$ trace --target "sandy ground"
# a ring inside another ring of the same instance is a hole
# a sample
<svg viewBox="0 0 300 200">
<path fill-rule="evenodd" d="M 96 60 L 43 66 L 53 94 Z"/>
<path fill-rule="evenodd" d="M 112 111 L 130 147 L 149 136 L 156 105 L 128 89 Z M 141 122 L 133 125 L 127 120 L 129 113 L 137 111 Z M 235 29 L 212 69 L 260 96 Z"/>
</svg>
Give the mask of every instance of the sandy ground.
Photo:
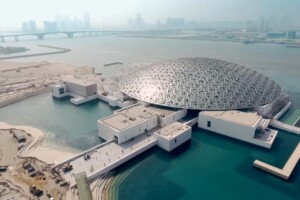
<svg viewBox="0 0 300 200">
<path fill-rule="evenodd" d="M 0 143 L 0 159 L 1 165 L 15 165 L 19 162 L 16 161 L 16 156 L 18 151 L 16 147 L 17 147 L 17 143 L 16 140 L 13 139 L 12 134 L 9 133 L 9 131 L 0 131 L 0 138 L 1 136 Z"/>
<path fill-rule="evenodd" d="M 19 99 L 21 100 L 30 96 L 29 94 L 49 88 L 53 85 L 57 83 L 62 79 L 69 76 L 80 76 L 93 74 L 93 67 L 77 67 L 72 65 L 57 63 L 42 62 L 20 63 L 16 62 L 0 61 L 0 108 L 14 102 L 15 99 Z"/>
<path fill-rule="evenodd" d="M 48 191 L 57 199 L 62 198 L 63 200 L 68 189 L 60 187 L 58 184 L 55 184 L 53 175 L 46 169 L 50 169 L 48 164 L 62 161 L 72 156 L 76 155 L 77 152 L 73 152 L 65 150 L 55 149 L 46 146 L 44 142 L 45 138 L 45 133 L 38 129 L 31 127 L 10 125 L 0 121 L 0 166 L 9 166 L 7 172 L 0 172 L 0 199 L 29 199 L 33 197 L 29 191 L 29 185 L 35 184 L 44 191 L 44 195 L 39 199 L 48 199 L 45 192 Z M 46 180 L 36 177 L 35 178 L 29 177 L 29 173 L 21 167 L 25 161 L 31 163 L 35 169 L 43 172 Z M 18 152 L 18 142 L 13 136 L 12 131 L 17 129 L 23 131 L 26 136 L 27 141 L 22 149 Z"/>
<path fill-rule="evenodd" d="M 46 195 L 47 190 L 53 195 L 55 199 L 78 199 L 77 191 L 68 191 L 54 182 L 55 178 L 49 171 L 49 164 L 54 164 L 64 160 L 77 154 L 78 152 L 62 149 L 47 145 L 45 142 L 46 135 L 40 130 L 32 127 L 11 125 L 4 122 L 0 122 L 0 166 L 9 166 L 7 172 L 0 172 L 0 199 L 34 199 L 29 190 L 29 185 L 33 184 L 44 191 L 44 195 L 40 199 L 49 199 Z M 0 108 L 2 107 L 29 97 L 44 91 L 60 81 L 70 77 L 80 77 L 86 79 L 99 79 L 93 76 L 93 67 L 78 67 L 71 65 L 58 63 L 38 62 L 22 63 L 16 62 L 0 61 Z M 29 177 L 30 174 L 21 166 L 25 162 L 30 162 L 36 169 L 43 172 L 43 176 L 46 180 L 41 179 L 41 177 Z M 27 140 L 22 149 L 18 150 L 19 144 L 13 136 L 12 132 L 17 129 L 22 130 Z M 97 199 L 102 199 L 101 195 L 104 185 L 107 185 L 107 179 L 98 182 L 97 188 L 93 191 L 93 196 Z M 112 85 L 110 81 L 104 81 L 100 81 L 104 88 Z"/>
<path fill-rule="evenodd" d="M 0 122 L 0 130 L 4 131 L 9 132 L 8 130 L 13 129 L 17 129 L 25 131 L 27 133 L 32 136 L 30 145 L 24 147 L 26 148 L 22 150 L 19 153 L 20 156 L 25 157 L 29 157 L 29 156 L 38 158 L 40 160 L 49 164 L 51 164 L 62 161 L 72 156 L 76 155 L 77 152 L 51 148 L 47 146 L 44 142 L 44 141 L 46 137 L 45 133 L 40 130 L 36 128 L 25 126 L 20 126 L 10 125 L 4 122 Z M 5 144 L 4 140 L 0 140 L 1 149 L 4 148 L 4 149 L 8 148 L 9 150 L 14 149 L 16 145 L 17 147 L 17 142 L 12 138 L 12 134 L 11 136 L 7 134 L 3 134 L 7 139 L 6 143 Z M 12 163 L 13 159 L 8 153 L 7 155 L 3 155 L 3 159 L 10 160 Z M 14 153 L 17 153 L 17 149 L 16 152 Z"/>
<path fill-rule="evenodd" d="M 74 152 L 66 150 L 55 149 L 47 146 L 44 142 L 45 138 L 45 134 L 40 130 L 32 127 L 11 125 L 4 122 L 0 122 L 0 166 L 9 166 L 8 171 L 4 173 L 0 173 L 0 199 L 20 199 L 20 200 L 33 198 L 29 191 L 29 185 L 33 184 L 44 191 L 44 195 L 40 199 L 48 199 L 45 192 L 48 191 L 57 199 L 78 200 L 78 194 L 77 190 L 69 190 L 66 188 L 59 187 L 59 184 L 55 184 L 55 177 L 48 171 L 43 169 L 50 166 L 47 164 L 57 163 L 77 154 L 79 152 Z M 108 199 L 108 191 L 113 179 L 112 173 L 109 173 L 93 182 L 90 186 L 92 192 L 93 198 L 99 200 L 104 199 Z M 33 166 L 43 172 L 48 179 L 44 180 L 38 178 L 30 178 L 28 172 L 22 168 L 22 164 L 26 161 L 32 163 Z M 22 130 L 24 134 L 26 134 L 27 143 L 22 150 L 18 151 L 17 147 L 19 142 L 13 137 L 12 131 L 17 129 Z"/>
</svg>

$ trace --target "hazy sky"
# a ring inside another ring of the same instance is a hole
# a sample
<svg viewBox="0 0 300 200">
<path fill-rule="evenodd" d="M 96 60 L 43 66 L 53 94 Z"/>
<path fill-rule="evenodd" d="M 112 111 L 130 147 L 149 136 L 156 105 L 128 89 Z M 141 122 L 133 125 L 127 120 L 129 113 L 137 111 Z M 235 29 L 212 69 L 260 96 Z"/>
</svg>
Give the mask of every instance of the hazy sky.
<svg viewBox="0 0 300 200">
<path fill-rule="evenodd" d="M 127 25 L 127 18 L 134 18 L 137 13 L 141 14 L 146 23 L 155 23 L 158 18 L 163 22 L 166 17 L 183 17 L 188 20 L 203 21 L 244 21 L 248 19 L 256 19 L 263 15 L 267 17 L 271 15 L 289 15 L 291 19 L 300 19 L 300 0 L 0 0 L 0 31 L 12 28 L 21 28 L 22 21 L 35 20 L 40 28 L 44 20 L 54 20 L 56 14 L 65 15 L 72 17 L 82 18 L 85 12 L 89 12 L 92 25 L 104 26 L 112 26 Z"/>
</svg>

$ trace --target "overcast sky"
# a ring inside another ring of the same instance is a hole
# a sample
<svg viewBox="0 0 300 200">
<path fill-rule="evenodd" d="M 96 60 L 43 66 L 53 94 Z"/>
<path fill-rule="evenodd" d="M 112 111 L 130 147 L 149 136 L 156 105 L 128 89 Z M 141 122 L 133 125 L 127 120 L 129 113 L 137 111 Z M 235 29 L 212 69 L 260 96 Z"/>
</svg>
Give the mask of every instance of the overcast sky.
<svg viewBox="0 0 300 200">
<path fill-rule="evenodd" d="M 72 17 L 82 18 L 85 12 L 89 12 L 92 25 L 118 26 L 127 25 L 127 18 L 134 18 L 137 13 L 140 13 L 146 23 L 155 23 L 158 18 L 163 22 L 168 17 L 183 17 L 188 20 L 203 21 L 245 21 L 249 19 L 256 19 L 260 16 L 266 16 L 275 15 L 280 16 L 285 15 L 289 15 L 292 20 L 294 19 L 299 21 L 300 17 L 300 0 L 0 0 L 0 30 L 15 28 L 21 28 L 22 21 L 35 20 L 40 28 L 44 20 L 54 20 L 56 14 L 65 15 Z"/>
</svg>

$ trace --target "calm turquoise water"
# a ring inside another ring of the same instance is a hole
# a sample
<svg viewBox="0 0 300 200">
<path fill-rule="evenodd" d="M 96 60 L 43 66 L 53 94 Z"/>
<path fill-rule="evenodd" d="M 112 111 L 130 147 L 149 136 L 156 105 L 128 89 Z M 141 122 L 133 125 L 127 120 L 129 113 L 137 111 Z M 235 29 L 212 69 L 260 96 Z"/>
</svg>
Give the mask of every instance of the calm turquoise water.
<svg viewBox="0 0 300 200">
<path fill-rule="evenodd" d="M 80 106 L 76 106 L 70 103 L 68 98 L 58 100 L 52 98 L 50 91 L 22 101 L 0 109 L 0 121 L 9 122 L 13 124 L 19 124 L 33 126 L 41 129 L 49 134 L 48 141 L 57 144 L 75 149 L 84 150 L 102 142 L 97 135 L 97 125 L 96 121 L 101 118 L 111 115 L 113 111 L 107 104 L 94 101 Z"/>
<path fill-rule="evenodd" d="M 279 167 L 283 166 L 299 141 L 300 137 L 281 131 L 271 150 L 267 150 L 195 128 L 194 127 L 191 143 L 173 153 L 168 153 L 158 148 L 153 149 L 138 157 L 118 169 L 118 177 L 127 177 L 115 185 L 116 197 L 120 199 L 235 199 L 300 199 L 300 164 L 296 166 L 295 171 L 289 181 L 284 181 L 252 167 L 253 161 L 259 159 Z M 149 39 L 119 38 L 109 37 L 102 38 L 53 39 L 42 41 L 29 41 L 17 43 L 29 47 L 39 44 L 44 44 L 60 46 L 73 49 L 71 53 L 21 59 L 15 61 L 40 61 L 44 60 L 82 65 L 96 66 L 98 71 L 106 71 L 102 67 L 105 62 L 123 61 L 126 65 L 136 62 L 146 62 L 171 58 L 190 56 L 213 57 L 245 65 L 259 71 L 277 81 L 291 97 L 294 107 L 281 119 L 292 124 L 300 114 L 300 49 L 290 49 L 279 45 L 263 44 L 245 45 L 238 43 Z M 31 125 L 45 130 L 50 136 L 49 140 L 60 143 L 72 148 L 85 149 L 98 143 L 96 120 L 111 114 L 112 110 L 104 103 L 96 101 L 80 106 L 75 106 L 69 103 L 68 99 L 54 101 L 48 92 L 4 108 L 0 109 L 0 120 L 21 124 Z"/>
</svg>

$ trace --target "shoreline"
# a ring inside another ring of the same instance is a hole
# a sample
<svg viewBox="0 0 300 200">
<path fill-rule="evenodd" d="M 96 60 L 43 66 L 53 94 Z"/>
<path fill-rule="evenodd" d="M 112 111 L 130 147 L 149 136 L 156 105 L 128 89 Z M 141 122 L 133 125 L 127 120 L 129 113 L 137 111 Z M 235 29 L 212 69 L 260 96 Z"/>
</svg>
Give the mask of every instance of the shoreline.
<svg viewBox="0 0 300 200">
<path fill-rule="evenodd" d="M 55 178 L 51 172 L 50 167 L 52 165 L 56 162 L 63 160 L 76 154 L 76 153 L 69 150 L 48 147 L 46 141 L 47 134 L 39 129 L 32 127 L 20 125 L 11 125 L 4 122 L 0 122 L 0 133 L 1 139 L 0 144 L 0 166 L 7 166 L 7 169 L 0 174 L 0 190 L 6 192 L 0 195 L 1 197 L 9 199 L 31 199 L 32 195 L 28 189 L 30 185 L 35 185 L 43 190 L 44 194 L 40 199 L 44 199 L 48 198 L 45 194 L 48 190 L 56 199 L 61 198 L 65 199 L 65 196 L 68 190 L 67 188 L 61 186 L 55 182 Z M 30 163 L 34 170 L 33 173 L 42 173 L 39 175 L 31 176 L 31 172 L 27 171 L 24 167 L 24 163 Z M 15 131 L 21 132 L 26 140 L 23 144 L 14 137 Z M 21 149 L 18 148 L 22 145 Z"/>
<path fill-rule="evenodd" d="M 0 57 L 0 60 L 5 60 L 18 58 L 29 57 L 40 56 L 45 55 L 58 54 L 62 53 L 66 53 L 72 50 L 70 49 L 64 48 L 51 46 L 47 45 L 37 45 L 37 46 L 53 49 L 58 50 L 53 52 L 37 53 L 21 55 L 9 56 L 4 57 Z"/>
<path fill-rule="evenodd" d="M 17 151 L 15 156 L 12 155 L 14 154 L 4 155 L 12 158 L 16 162 L 6 165 L 13 170 L 23 162 L 29 160 L 36 162 L 41 163 L 49 167 L 54 164 L 74 156 L 78 154 L 75 150 L 67 149 L 60 148 L 60 146 L 56 144 L 47 142 L 47 134 L 43 131 L 37 128 L 29 126 L 19 125 L 15 125 L 0 121 L 0 134 L 3 138 L 3 134 L 12 139 L 14 137 L 10 131 L 15 130 L 20 130 L 25 132 L 29 138 L 22 149 Z M 119 184 L 117 184 L 119 179 L 124 179 L 128 175 L 123 173 L 114 175 L 114 172 L 109 172 L 104 176 L 100 177 L 89 184 L 92 191 L 93 196 L 99 199 L 110 199 L 111 197 L 115 197 L 115 195 L 110 195 L 116 191 L 115 187 Z M 2 176 L 0 176 L 0 187 L 7 188 L 12 192 L 15 192 L 19 199 L 28 199 L 31 195 L 26 189 L 27 185 L 16 180 L 12 174 L 17 174 L 20 172 L 14 171 L 11 175 L 5 174 Z M 77 194 L 71 189 L 68 189 L 64 195 L 64 199 L 68 199 L 72 200 L 78 198 Z M 0 153 L 3 146 L 12 146 L 15 150 L 18 143 L 14 140 L 14 144 L 8 142 L 7 145 L 0 146 Z M 0 156 L 0 166 L 2 166 L 2 156 Z M 100 187 L 95 187 L 100 183 L 101 183 Z"/>
<path fill-rule="evenodd" d="M 59 148 L 60 149 L 55 148 L 55 144 L 47 143 L 46 140 L 47 134 L 39 129 L 33 127 L 20 125 L 11 125 L 5 122 L 0 122 L 0 131 L 7 130 L 5 131 L 14 130 L 21 130 L 25 132 L 30 135 L 30 139 L 26 144 L 18 153 L 19 158 L 33 157 L 39 160 L 48 164 L 54 164 L 54 162 L 58 162 L 76 154 L 77 152 L 65 149 Z M 43 156 L 47 154 L 47 157 Z"/>
<path fill-rule="evenodd" d="M 52 86 L 57 83 L 62 79 L 67 76 L 88 75 L 93 74 L 94 67 L 78 67 L 74 65 L 65 64 L 59 63 L 50 63 L 46 61 L 40 62 L 20 62 L 0 61 L 0 75 L 0 108 L 39 94 L 50 91 Z"/>
</svg>

